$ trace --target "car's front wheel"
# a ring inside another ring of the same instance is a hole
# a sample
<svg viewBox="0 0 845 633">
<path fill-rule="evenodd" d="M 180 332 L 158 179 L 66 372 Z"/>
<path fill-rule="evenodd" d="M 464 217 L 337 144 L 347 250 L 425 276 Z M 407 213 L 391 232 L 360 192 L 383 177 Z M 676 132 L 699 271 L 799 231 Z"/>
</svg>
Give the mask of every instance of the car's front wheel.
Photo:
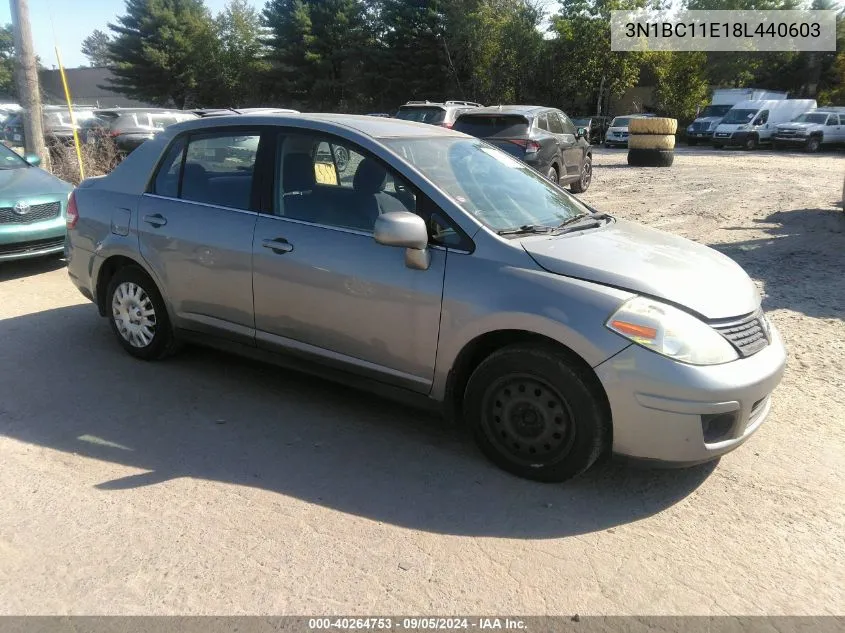
<svg viewBox="0 0 845 633">
<path fill-rule="evenodd" d="M 806 147 L 806 151 L 810 153 L 818 152 L 821 146 L 821 139 L 818 137 L 810 137 L 807 142 Z"/>
<path fill-rule="evenodd" d="M 108 285 L 108 314 L 111 327 L 122 347 L 131 355 L 142 360 L 154 360 L 164 356 L 173 349 L 174 339 L 166 309 L 161 295 L 152 279 L 142 269 L 129 265 L 117 271 Z"/>
<path fill-rule="evenodd" d="M 465 392 L 464 413 L 479 446 L 486 456 L 501 468 L 518 476 L 542 482 L 562 482 L 587 470 L 608 447 L 610 423 L 601 399 L 583 370 L 562 353 L 537 345 L 514 345 L 495 352 L 481 363 L 471 376 Z"/>
</svg>

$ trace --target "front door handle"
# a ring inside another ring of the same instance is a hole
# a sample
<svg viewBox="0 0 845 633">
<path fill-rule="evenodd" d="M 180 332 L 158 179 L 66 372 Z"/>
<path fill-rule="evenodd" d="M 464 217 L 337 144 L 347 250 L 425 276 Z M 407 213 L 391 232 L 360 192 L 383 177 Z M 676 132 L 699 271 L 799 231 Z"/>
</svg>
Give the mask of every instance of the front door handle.
<svg viewBox="0 0 845 633">
<path fill-rule="evenodd" d="M 293 245 L 283 238 L 275 238 L 273 239 L 267 239 L 263 240 L 262 245 L 263 247 L 268 248 L 279 254 L 289 253 L 294 249 Z"/>
<path fill-rule="evenodd" d="M 147 223 L 157 228 L 163 226 L 167 224 L 167 219 L 160 214 L 156 213 L 157 214 L 145 215 L 143 220 Z"/>
</svg>

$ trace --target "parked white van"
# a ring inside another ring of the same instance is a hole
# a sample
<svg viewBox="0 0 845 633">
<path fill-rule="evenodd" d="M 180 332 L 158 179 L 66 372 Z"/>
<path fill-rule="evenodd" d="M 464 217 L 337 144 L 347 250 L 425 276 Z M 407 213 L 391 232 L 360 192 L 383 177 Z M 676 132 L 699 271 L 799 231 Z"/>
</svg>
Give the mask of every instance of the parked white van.
<svg viewBox="0 0 845 633">
<path fill-rule="evenodd" d="M 723 117 L 739 102 L 753 100 L 784 100 L 788 98 L 788 93 L 749 88 L 714 89 L 710 104 L 697 114 L 696 119 L 687 127 L 686 134 L 687 144 L 693 146 L 698 144 L 711 142 L 715 130 L 722 121 Z"/>
<path fill-rule="evenodd" d="M 758 145 L 770 143 L 777 125 L 791 121 L 803 113 L 817 108 L 816 100 L 804 99 L 787 99 L 785 100 L 764 100 L 744 101 L 735 105 L 725 116 L 714 132 L 713 146 L 717 148 L 725 146 L 740 146 L 747 150 L 755 149 Z"/>
</svg>

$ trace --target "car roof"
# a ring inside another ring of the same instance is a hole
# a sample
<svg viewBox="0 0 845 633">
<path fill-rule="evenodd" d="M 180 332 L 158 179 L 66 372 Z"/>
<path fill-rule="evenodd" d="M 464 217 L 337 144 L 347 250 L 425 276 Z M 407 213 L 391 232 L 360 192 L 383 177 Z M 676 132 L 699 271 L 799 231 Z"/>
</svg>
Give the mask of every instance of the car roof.
<svg viewBox="0 0 845 633">
<path fill-rule="evenodd" d="M 535 115 L 546 110 L 557 110 L 548 106 L 526 105 L 500 105 L 498 106 L 491 106 L 480 108 L 474 108 L 460 116 L 486 114 L 498 114 L 496 113 L 511 114 Z"/>
<path fill-rule="evenodd" d="M 177 133 L 188 130 L 235 126 L 266 125 L 290 126 L 317 129 L 312 124 L 318 123 L 341 129 L 353 130 L 367 136 L 378 138 L 431 137 L 443 136 L 464 137 L 464 134 L 441 127 L 399 119 L 361 115 L 322 113 L 294 114 L 284 114 L 268 112 L 200 118 L 176 124 L 167 128 L 168 133 Z"/>
<path fill-rule="evenodd" d="M 135 107 L 131 108 L 100 108 L 95 110 L 96 113 L 114 113 L 118 114 L 139 113 L 178 113 L 193 114 L 189 111 L 185 111 L 176 109 L 156 108 L 142 108 Z"/>
</svg>

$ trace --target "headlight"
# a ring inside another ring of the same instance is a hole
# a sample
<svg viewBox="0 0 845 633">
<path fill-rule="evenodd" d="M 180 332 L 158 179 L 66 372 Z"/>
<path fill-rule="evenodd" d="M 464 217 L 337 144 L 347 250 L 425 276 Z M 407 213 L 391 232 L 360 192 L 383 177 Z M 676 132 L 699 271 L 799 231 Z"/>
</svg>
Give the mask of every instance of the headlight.
<svg viewBox="0 0 845 633">
<path fill-rule="evenodd" d="M 743 130 L 748 129 L 748 125 L 744 124 L 743 125 L 739 125 L 736 129 L 737 130 Z"/>
<path fill-rule="evenodd" d="M 635 343 L 660 354 L 679 361 L 696 365 L 711 365 L 729 362 L 738 359 L 737 352 L 730 343 L 711 327 L 692 315 L 667 304 L 643 297 L 636 297 L 628 301 L 611 316 L 605 326 Z"/>
<path fill-rule="evenodd" d="M 718 126 L 719 124 L 718 120 L 717 122 L 713 122 L 711 123 L 709 129 L 711 130 L 715 130 Z"/>
</svg>

